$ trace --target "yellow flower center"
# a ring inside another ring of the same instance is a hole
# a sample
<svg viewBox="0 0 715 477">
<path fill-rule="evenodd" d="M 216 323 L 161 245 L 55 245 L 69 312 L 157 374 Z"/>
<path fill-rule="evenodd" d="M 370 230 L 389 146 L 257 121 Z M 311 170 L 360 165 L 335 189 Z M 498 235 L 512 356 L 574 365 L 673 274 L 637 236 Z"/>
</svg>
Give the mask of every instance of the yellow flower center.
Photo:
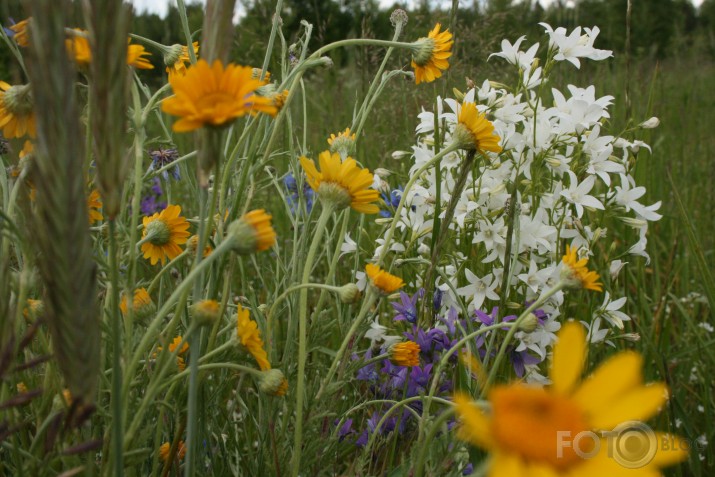
<svg viewBox="0 0 715 477">
<path fill-rule="evenodd" d="M 582 459 L 574 452 L 574 446 L 559 446 L 559 435 L 565 435 L 572 439 L 576 438 L 579 433 L 589 429 L 582 411 L 573 401 L 566 397 L 557 395 L 540 388 L 534 388 L 519 384 L 496 387 L 491 391 L 489 399 L 493 404 L 492 432 L 500 447 L 508 449 L 521 455 L 526 461 L 540 461 L 561 469 L 566 468 Z M 589 453 L 594 441 L 584 438 L 579 445 L 579 450 Z"/>
<path fill-rule="evenodd" d="M 171 233 L 170 229 L 166 223 L 163 220 L 157 219 L 148 224 L 146 227 L 146 234 L 149 238 L 149 242 L 154 245 L 159 246 L 165 245 L 169 242 L 171 237 Z"/>
</svg>

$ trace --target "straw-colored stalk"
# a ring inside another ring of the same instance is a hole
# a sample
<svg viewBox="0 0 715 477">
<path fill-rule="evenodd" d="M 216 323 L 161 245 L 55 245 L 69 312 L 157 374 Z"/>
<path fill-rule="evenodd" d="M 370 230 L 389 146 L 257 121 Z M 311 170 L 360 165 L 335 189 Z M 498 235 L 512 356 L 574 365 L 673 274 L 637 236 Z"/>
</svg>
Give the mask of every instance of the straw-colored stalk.
<svg viewBox="0 0 715 477">
<path fill-rule="evenodd" d="M 129 21 L 128 6 L 123 4 L 122 0 L 106 0 L 99 2 L 83 0 L 84 16 L 89 29 L 89 42 L 94 54 L 90 65 L 89 100 L 89 114 L 93 148 L 97 171 L 96 182 L 103 199 L 103 210 L 110 220 L 119 214 L 124 180 L 128 171 L 123 145 L 126 132 L 126 118 L 128 91 L 128 68 L 126 62 Z"/>
<path fill-rule="evenodd" d="M 32 178 L 37 187 L 34 232 L 38 267 L 45 286 L 46 320 L 51 333 L 54 355 L 73 398 L 73 409 L 82 414 L 94 403 L 100 364 L 100 327 L 96 288 L 96 266 L 93 260 L 83 169 L 84 152 L 83 129 L 80 124 L 75 87 L 76 73 L 65 49 L 65 17 L 71 6 L 67 0 L 53 1 L 33 0 L 29 2 L 33 21 L 31 33 L 32 42 L 28 68 L 35 105 L 37 132 Z"/>
</svg>

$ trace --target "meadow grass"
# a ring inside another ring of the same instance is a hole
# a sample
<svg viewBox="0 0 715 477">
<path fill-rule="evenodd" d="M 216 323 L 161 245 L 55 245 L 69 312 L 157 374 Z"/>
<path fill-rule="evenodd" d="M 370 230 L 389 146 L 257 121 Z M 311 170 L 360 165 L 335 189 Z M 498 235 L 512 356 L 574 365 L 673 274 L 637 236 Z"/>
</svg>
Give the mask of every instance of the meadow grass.
<svg viewBox="0 0 715 477">
<path fill-rule="evenodd" d="M 85 475 L 387 475 L 460 475 L 470 462 L 478 473 L 489 453 L 465 445 L 446 424 L 452 419 L 451 391 L 437 391 L 435 400 L 427 398 L 429 386 L 405 400 L 407 389 L 382 398 L 355 376 L 363 365 L 359 358 L 371 347 L 364 336 L 370 316 L 392 327 L 394 290 L 387 299 L 368 283 L 360 301 L 343 300 L 336 287 L 356 282 L 392 221 L 345 210 L 323 214 L 326 199 L 313 194 L 311 210 L 303 193 L 293 202 L 283 180 L 290 172 L 301 191 L 307 178 L 297 159 L 302 154 L 314 159 L 328 147 L 327 137 L 355 124 L 372 77 L 354 63 L 337 69 L 320 60 L 298 75 L 312 49 L 291 65 L 284 37 L 276 25 L 269 41 L 284 60 L 268 66 L 274 80 L 291 89 L 289 104 L 272 119 L 265 115 L 241 120 L 234 126 L 195 135 L 171 133 L 172 118 L 160 110 L 156 91 L 142 84 L 140 71 L 130 69 L 128 131 L 121 156 L 125 159 L 119 213 L 90 228 L 101 308 L 102 358 L 97 365 L 98 391 L 72 397 L 61 394 L 73 381 L 53 360 L 43 360 L 64 344 L 34 320 L 45 316 L 25 302 L 46 297 L 52 272 L 38 277 L 34 266 L 48 257 L 32 233 L 47 233 L 34 219 L 28 184 L 10 174 L 2 174 L 1 312 L 5 312 L 1 359 L 0 474 L 52 475 L 73 469 Z M 647 191 L 643 204 L 661 201 L 663 218 L 651 224 L 647 240 L 651 261 L 620 253 L 637 240 L 639 234 L 612 214 L 599 221 L 606 238 L 593 241 L 594 263 L 613 296 L 628 296 L 625 328 L 610 335 L 613 347 L 598 342 L 589 347 L 586 369 L 592 371 L 616 350 L 635 349 L 644 356 L 643 381 L 665 381 L 672 395 L 661 415 L 647 422 L 654 427 L 702 444 L 685 462 L 666 471 L 667 475 L 710 475 L 715 467 L 712 374 L 715 368 L 712 272 L 714 245 L 712 138 L 715 67 L 704 59 L 685 56 L 658 64 L 648 60 L 633 61 L 628 79 L 623 59 L 555 70 L 548 85 L 564 91 L 567 84 L 596 85 L 596 96 L 616 96 L 604 126 L 614 135 L 656 115 L 661 126 L 628 132 L 653 147 L 652 154 L 641 147 L 632 175 Z M 438 82 L 416 86 L 411 77 L 396 76 L 387 83 L 370 111 L 352 157 L 371 171 L 381 168 L 393 172 L 386 179 L 392 190 L 410 180 L 411 157 L 392 158 L 393 151 L 412 151 L 420 111 L 434 111 L 436 99 L 466 92 L 465 75 L 479 86 L 485 78 L 513 85 L 516 75 L 495 58 L 486 63 L 487 52 L 473 60 L 458 56 Z M 142 258 L 140 202 L 157 177 L 165 202 L 180 205 L 199 244 L 162 268 Z M 453 387 L 482 398 L 490 381 L 511 382 L 515 372 L 496 355 L 487 380 L 455 360 L 443 360 Z M 233 227 L 249 210 L 268 209 L 278 240 L 266 253 L 244 253 L 253 243 Z M 455 266 L 456 286 L 467 285 L 462 269 L 476 263 L 479 248 L 470 246 L 475 227 L 447 234 L 441 264 Z M 409 247 L 402 260 L 388 259 L 385 268 L 405 279 L 409 296 L 416 292 L 427 269 L 438 268 L 409 248 L 420 242 L 398 231 L 395 239 Z M 591 321 L 603 295 L 576 289 L 568 292 L 558 318 Z M 180 151 L 180 181 L 149 171 L 149 149 L 173 145 Z M 371 432 L 360 447 L 354 441 L 361 430 L 388 420 L 384 407 L 401 402 L 393 426 L 406 425 L 407 432 Z M 275 396 L 278 384 L 255 366 L 256 347 L 265 347 L 267 360 L 288 379 L 287 396 Z M 153 308 L 118 312 L 119 291 L 129 297 L 136 286 L 149 288 Z M 254 336 L 236 337 L 236 316 L 245 307 L 265 340 L 259 346 Z M 194 305 L 202 299 L 217 300 L 218 317 L 200 327 Z M 510 306 L 524 317 L 525 294 L 508 292 L 490 305 Z M 104 158 L 92 156 L 91 117 L 87 118 L 85 167 L 103 167 Z M 385 71 L 409 64 L 410 52 L 396 50 Z M 608 263 L 617 257 L 629 262 L 617 279 L 608 278 Z M 50 171 L 57 165 L 43 145 L 34 158 Z M 340 255 L 346 232 L 357 242 L 357 252 Z M 4 167 L 23 169 L 15 153 L 3 155 Z M 340 426 L 353 418 L 355 435 L 339 436 Z M 221 41 L 207 37 L 212 56 L 221 57 Z M 496 324 L 489 345 L 498 348 L 504 339 Z M 190 344 L 189 352 L 169 345 L 179 335 Z M 160 458 L 162 442 L 175 461 Z M 214 252 L 204 257 L 202 244 L 208 244 Z M 90 178 L 77 174 L 75 186 Z M 19 138 L 11 144 L 17 151 L 23 146 Z M 31 391 L 15 391 L 20 381 Z M 630 107 L 624 95 L 629 81 Z M 118 421 L 123 439 L 117 444 Z M 150 57 L 159 66 L 161 54 Z M 509 216 L 508 205 L 498 213 Z"/>
</svg>

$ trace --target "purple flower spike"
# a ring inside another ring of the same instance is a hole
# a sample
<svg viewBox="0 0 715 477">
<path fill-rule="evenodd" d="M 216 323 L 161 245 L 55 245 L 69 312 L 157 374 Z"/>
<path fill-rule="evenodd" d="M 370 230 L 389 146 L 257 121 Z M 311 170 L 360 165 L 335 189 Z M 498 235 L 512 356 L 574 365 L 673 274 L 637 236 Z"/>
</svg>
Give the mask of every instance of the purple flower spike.
<svg viewBox="0 0 715 477">
<path fill-rule="evenodd" d="M 398 314 L 394 317 L 394 321 L 407 321 L 413 324 L 417 322 L 417 301 L 424 294 L 424 290 L 420 289 L 411 297 L 406 293 L 400 290 L 400 303 L 396 302 L 392 302 L 391 305 Z"/>
</svg>

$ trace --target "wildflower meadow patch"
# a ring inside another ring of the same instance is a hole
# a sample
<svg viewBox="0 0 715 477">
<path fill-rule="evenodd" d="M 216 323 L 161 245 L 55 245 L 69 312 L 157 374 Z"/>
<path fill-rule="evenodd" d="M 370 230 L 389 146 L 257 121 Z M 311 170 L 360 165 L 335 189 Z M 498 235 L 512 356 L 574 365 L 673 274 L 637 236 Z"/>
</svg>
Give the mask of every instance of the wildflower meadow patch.
<svg viewBox="0 0 715 477">
<path fill-rule="evenodd" d="M 662 321 L 632 314 L 648 280 L 633 277 L 660 273 L 662 251 L 652 246 L 653 229 L 664 219 L 664 198 L 649 195 L 641 170 L 657 149 L 647 135 L 661 123 L 657 117 L 629 117 L 625 128 L 613 119 L 620 102 L 612 90 L 575 74 L 582 68 L 614 61 L 612 51 L 599 48 L 599 27 L 538 25 L 539 37 L 511 35 L 485 57 L 499 77 L 478 76 L 450 89 L 439 87 L 458 60 L 457 1 L 450 22 L 436 22 L 423 31 L 407 30 L 408 14 L 399 8 L 390 15 L 392 38 L 357 37 L 316 45 L 314 25 L 303 20 L 299 31 L 285 31 L 279 0 L 264 45 L 263 64 L 245 65 L 234 37 L 234 0 L 207 0 L 201 29 L 191 29 L 184 0 L 176 2 L 183 41 L 169 46 L 131 31 L 131 9 L 120 0 L 83 3 L 80 19 L 69 15 L 71 2 L 29 0 L 25 18 L 0 32 L 19 74 L 0 80 L 0 129 L 3 139 L 0 185 L 0 475 L 396 475 L 649 476 L 708 467 L 707 435 L 695 430 L 695 420 L 676 426 L 688 393 L 712 399 L 673 382 L 680 351 L 659 357 Z M 332 55 L 367 46 L 380 54 L 379 65 L 365 90 L 351 91 L 352 119 L 314 137 L 313 95 L 333 94 L 310 86 L 337 65 Z M 398 121 L 374 110 L 399 82 L 429 97 L 407 120 L 414 134 L 407 140 L 396 138 L 380 158 L 365 157 L 374 123 Z M 679 202 L 694 251 L 701 250 L 684 206 Z M 696 255 L 708 291 L 706 255 Z M 163 74 L 157 86 L 143 76 L 153 69 Z M 694 366 L 692 387 L 703 382 Z"/>
</svg>

